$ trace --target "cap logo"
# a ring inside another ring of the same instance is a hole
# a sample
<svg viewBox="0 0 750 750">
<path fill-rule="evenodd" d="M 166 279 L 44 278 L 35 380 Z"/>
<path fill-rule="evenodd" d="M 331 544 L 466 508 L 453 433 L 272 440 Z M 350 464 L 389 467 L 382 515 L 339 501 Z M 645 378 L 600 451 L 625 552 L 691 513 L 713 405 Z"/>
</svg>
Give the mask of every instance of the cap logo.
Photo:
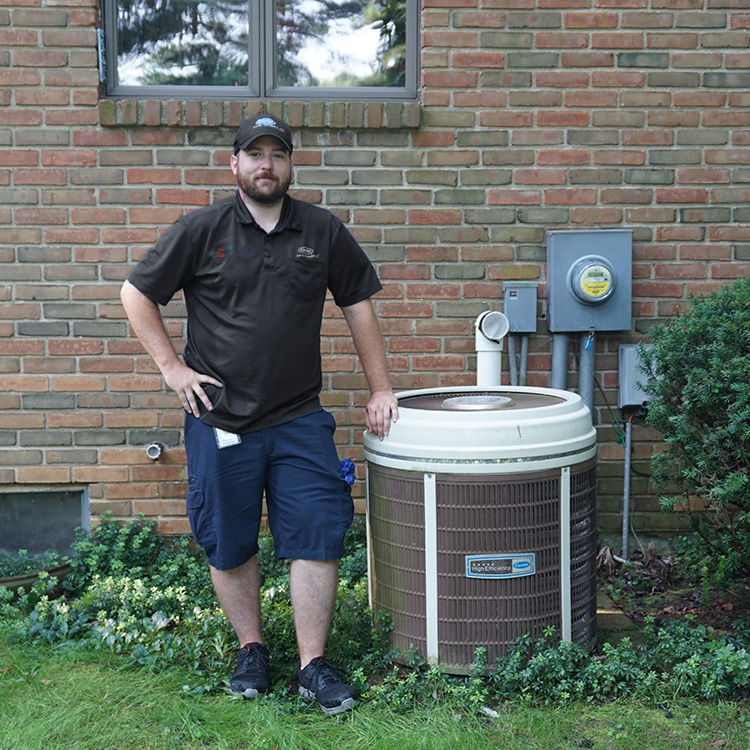
<svg viewBox="0 0 750 750">
<path fill-rule="evenodd" d="M 278 128 L 277 123 L 271 118 L 262 118 L 257 120 L 254 127 L 274 127 Z"/>
</svg>

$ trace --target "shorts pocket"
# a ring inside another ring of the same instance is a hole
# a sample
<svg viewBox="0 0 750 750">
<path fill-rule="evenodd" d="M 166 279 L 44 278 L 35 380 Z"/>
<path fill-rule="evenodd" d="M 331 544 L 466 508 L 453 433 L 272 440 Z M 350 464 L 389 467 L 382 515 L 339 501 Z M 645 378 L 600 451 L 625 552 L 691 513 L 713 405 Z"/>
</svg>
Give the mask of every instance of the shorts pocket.
<svg viewBox="0 0 750 750">
<path fill-rule="evenodd" d="M 190 483 L 186 497 L 186 506 L 191 529 L 194 539 L 206 552 L 209 556 L 216 546 L 216 537 L 211 516 L 205 500 L 205 496 L 200 485 Z"/>
<path fill-rule="evenodd" d="M 200 486 L 192 476 L 188 480 L 188 489 L 186 497 L 186 508 L 189 510 L 199 509 L 203 504 L 204 498 L 202 490 Z"/>
</svg>

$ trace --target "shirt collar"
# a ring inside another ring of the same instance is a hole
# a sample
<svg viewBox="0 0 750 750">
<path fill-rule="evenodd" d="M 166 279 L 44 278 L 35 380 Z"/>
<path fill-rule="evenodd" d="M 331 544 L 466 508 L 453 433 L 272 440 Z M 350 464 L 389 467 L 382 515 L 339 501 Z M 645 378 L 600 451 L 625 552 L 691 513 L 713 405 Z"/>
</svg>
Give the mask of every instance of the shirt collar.
<svg viewBox="0 0 750 750">
<path fill-rule="evenodd" d="M 297 201 L 286 194 L 284 197 L 280 217 L 274 232 L 279 232 L 286 229 L 301 231 L 302 227 L 297 206 Z M 235 194 L 235 214 L 237 219 L 240 223 L 257 225 L 241 196 L 238 188 Z"/>
</svg>

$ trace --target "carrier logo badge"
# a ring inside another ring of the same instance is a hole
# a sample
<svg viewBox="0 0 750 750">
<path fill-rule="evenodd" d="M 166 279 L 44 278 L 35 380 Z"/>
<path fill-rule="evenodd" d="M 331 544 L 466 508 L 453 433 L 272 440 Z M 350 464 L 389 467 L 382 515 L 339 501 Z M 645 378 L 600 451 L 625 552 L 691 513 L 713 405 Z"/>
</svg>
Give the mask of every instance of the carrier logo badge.
<svg viewBox="0 0 750 750">
<path fill-rule="evenodd" d="M 465 556 L 466 566 L 466 578 L 503 579 L 534 575 L 536 572 L 535 553 L 520 553 L 516 554 L 472 555 Z"/>
<path fill-rule="evenodd" d="M 320 255 L 313 249 L 306 246 L 302 246 L 297 249 L 295 254 L 295 258 L 299 259 L 310 260 L 316 260 L 320 258 Z"/>
</svg>

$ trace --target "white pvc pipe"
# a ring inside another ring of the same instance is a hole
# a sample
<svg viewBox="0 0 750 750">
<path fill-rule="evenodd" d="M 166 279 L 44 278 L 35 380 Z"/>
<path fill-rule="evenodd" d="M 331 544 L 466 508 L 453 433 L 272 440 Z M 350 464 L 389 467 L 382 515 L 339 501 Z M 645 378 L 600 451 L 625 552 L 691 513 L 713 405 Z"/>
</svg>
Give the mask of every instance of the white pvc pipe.
<svg viewBox="0 0 750 750">
<path fill-rule="evenodd" d="M 500 386 L 502 377 L 502 357 L 503 345 L 502 341 L 509 331 L 510 325 L 506 316 L 502 313 L 494 311 L 486 311 L 477 318 L 475 325 L 475 347 L 477 354 L 477 385 L 483 387 Z"/>
</svg>

